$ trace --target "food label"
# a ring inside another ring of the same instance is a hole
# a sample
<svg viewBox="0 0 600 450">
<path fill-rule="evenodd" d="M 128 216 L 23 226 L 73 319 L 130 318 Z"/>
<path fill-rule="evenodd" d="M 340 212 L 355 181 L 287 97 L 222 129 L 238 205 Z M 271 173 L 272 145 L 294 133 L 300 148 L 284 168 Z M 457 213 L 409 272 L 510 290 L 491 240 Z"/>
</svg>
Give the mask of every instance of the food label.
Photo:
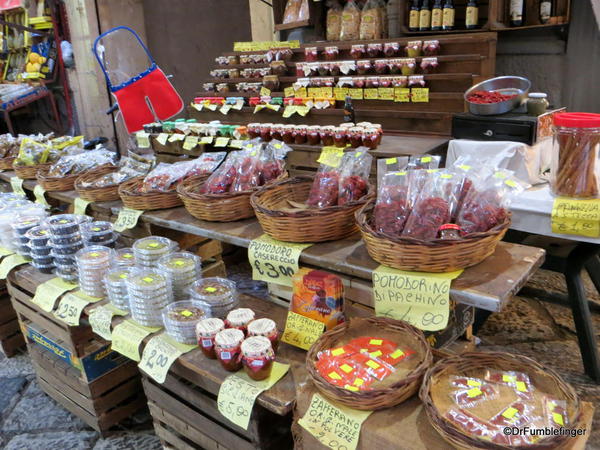
<svg viewBox="0 0 600 450">
<path fill-rule="evenodd" d="M 397 102 L 410 102 L 410 89 L 406 88 L 400 88 L 396 87 L 398 88 L 394 88 L 394 101 Z"/>
<path fill-rule="evenodd" d="M 287 343 L 303 349 L 308 350 L 317 339 L 321 336 L 324 331 L 325 325 L 324 323 L 304 316 L 288 310 L 288 312 L 285 329 L 281 340 Z"/>
<path fill-rule="evenodd" d="M 151 338 L 145 347 L 138 367 L 142 370 L 150 377 L 160 384 L 164 383 L 170 367 L 181 355 L 190 351 L 197 347 L 196 345 L 189 345 L 178 343 L 166 334 L 161 334 Z"/>
<path fill-rule="evenodd" d="M 297 244 L 278 241 L 264 234 L 258 238 L 251 241 L 248 250 L 248 255 L 249 261 L 253 269 L 253 280 L 262 281 L 288 286 L 292 286 L 292 276 L 298 271 L 299 267 L 298 263 L 301 252 L 313 244 Z"/>
<path fill-rule="evenodd" d="M 182 133 L 174 133 L 170 135 L 168 139 L 168 142 L 173 142 L 182 141 L 185 139 L 185 135 Z"/>
<path fill-rule="evenodd" d="M 354 100 L 362 100 L 363 98 L 363 89 L 361 88 L 349 88 L 348 91 L 348 95 Z"/>
<path fill-rule="evenodd" d="M 243 147 L 244 141 L 242 140 L 231 140 L 229 143 L 229 147 L 232 148 L 240 149 Z"/>
<path fill-rule="evenodd" d="M 147 336 L 160 330 L 162 327 L 146 327 L 138 324 L 130 320 L 126 320 L 116 326 L 115 327 L 112 333 L 112 349 L 132 360 L 140 362 L 139 346 L 141 343 Z"/>
<path fill-rule="evenodd" d="M 155 139 L 158 143 L 164 146 L 166 143 L 169 137 L 169 134 L 165 133 L 160 133 Z"/>
<path fill-rule="evenodd" d="M 53 315 L 67 324 L 71 326 L 78 326 L 83 309 L 90 303 L 95 303 L 103 299 L 101 298 L 91 297 L 80 291 L 73 292 L 70 292 L 63 296 L 59 303 L 57 308 Z"/>
<path fill-rule="evenodd" d="M 431 23 L 432 28 L 439 27 L 437 28 L 441 27 L 442 23 L 442 12 L 441 8 L 436 8 L 432 10 Z"/>
<path fill-rule="evenodd" d="M 0 280 L 6 279 L 6 278 L 11 270 L 20 265 L 28 263 L 28 262 L 23 256 L 16 254 L 12 254 L 5 257 L 0 264 Z"/>
<path fill-rule="evenodd" d="M 242 42 L 234 42 L 234 51 L 267 51 L 273 48 L 299 48 L 300 44 L 299 40 L 292 40 L 288 41 L 264 41 Z"/>
<path fill-rule="evenodd" d="M 345 101 L 345 99 L 348 94 L 348 88 L 346 87 L 335 87 L 333 90 L 335 100 L 340 101 Z"/>
<path fill-rule="evenodd" d="M 378 88 L 378 96 L 379 100 L 394 100 L 394 88 L 383 87 L 379 87 L 381 88 Z"/>
<path fill-rule="evenodd" d="M 19 195 L 26 196 L 26 194 L 23 188 L 23 184 L 24 180 L 18 177 L 15 176 L 10 178 L 10 182 L 12 189 L 14 193 Z"/>
<path fill-rule="evenodd" d="M 218 411 L 225 417 L 235 424 L 244 429 L 247 430 L 252 411 L 256 398 L 264 391 L 269 389 L 279 381 L 288 371 L 290 365 L 273 362 L 272 370 L 270 376 L 264 380 L 258 381 L 252 380 L 242 371 L 227 377 L 223 382 L 219 390 L 217 401 Z"/>
<path fill-rule="evenodd" d="M 111 304 L 105 304 L 93 309 L 89 314 L 88 321 L 94 333 L 109 341 L 112 340 L 111 329 L 112 317 L 115 315 L 124 316 L 128 314 L 128 312 L 117 308 Z"/>
<path fill-rule="evenodd" d="M 317 87 L 309 87 L 308 90 L 308 96 L 311 97 L 320 97 L 321 95 L 321 88 Z"/>
<path fill-rule="evenodd" d="M 303 417 L 299 419 L 298 423 L 306 430 L 314 436 L 317 440 L 328 448 L 338 450 L 355 450 L 359 440 L 361 427 L 364 421 L 371 415 L 373 411 L 362 411 L 349 408 L 332 402 L 326 399 L 316 392 L 312 397 L 310 405 Z"/>
<path fill-rule="evenodd" d="M 282 117 L 287 118 L 291 117 L 293 114 L 297 112 L 297 106 L 289 105 L 285 107 L 283 112 Z"/>
<path fill-rule="evenodd" d="M 212 143 L 213 141 L 213 137 L 211 136 L 205 136 L 200 139 L 200 144 L 205 144 L 207 145 Z"/>
<path fill-rule="evenodd" d="M 79 285 L 66 282 L 61 279 L 56 277 L 38 285 L 34 296 L 31 301 L 41 308 L 43 311 L 49 312 L 53 310 L 57 299 L 63 294 L 68 291 L 75 289 Z"/>
<path fill-rule="evenodd" d="M 429 102 L 429 88 L 413 88 L 412 87 L 410 96 L 412 102 Z"/>
<path fill-rule="evenodd" d="M 230 140 L 230 138 L 226 137 L 218 137 L 214 145 L 216 147 L 227 147 L 228 144 Z"/>
<path fill-rule="evenodd" d="M 443 13 L 443 27 L 445 28 L 452 27 L 454 26 L 455 18 L 455 12 L 454 8 L 444 8 Z"/>
<path fill-rule="evenodd" d="M 304 98 L 308 97 L 307 90 L 305 87 L 301 87 L 297 89 L 295 89 L 295 97 Z"/>
<path fill-rule="evenodd" d="M 149 133 L 143 132 L 141 131 L 136 133 L 136 138 L 137 146 L 140 148 L 149 148 L 150 144 Z"/>
<path fill-rule="evenodd" d="M 260 90 L 260 96 L 266 96 L 270 97 L 271 95 L 271 91 L 267 88 L 263 86 Z"/>
<path fill-rule="evenodd" d="M 318 163 L 327 165 L 331 167 L 337 168 L 340 164 L 344 153 L 344 149 L 339 147 L 331 146 L 323 147 L 322 151 L 317 161 Z"/>
<path fill-rule="evenodd" d="M 296 111 L 299 115 L 303 117 L 307 115 L 310 110 L 310 107 L 305 105 L 299 105 L 301 106 L 296 106 Z"/>
<path fill-rule="evenodd" d="M 476 26 L 478 23 L 478 7 L 468 6 L 466 9 L 466 26 Z"/>
<path fill-rule="evenodd" d="M 85 200 L 79 197 L 78 197 L 74 199 L 74 209 L 73 213 L 76 214 L 80 215 L 84 215 L 88 205 L 92 202 L 91 201 Z"/>
<path fill-rule="evenodd" d="M 367 99 L 374 100 L 378 99 L 378 89 L 376 88 L 366 88 L 368 89 L 364 89 L 364 99 Z"/>
<path fill-rule="evenodd" d="M 192 136 L 190 135 L 185 138 L 183 145 L 183 149 L 188 151 L 193 149 L 194 148 L 198 145 L 199 138 L 196 136 Z"/>
<path fill-rule="evenodd" d="M 203 109 L 203 104 L 199 103 L 192 103 L 192 107 L 199 112 L 201 112 Z"/>
<path fill-rule="evenodd" d="M 450 309 L 450 282 L 461 274 L 462 270 L 446 273 L 431 273 L 407 272 L 380 265 L 372 274 L 376 315 L 405 321 L 422 330 L 437 331 L 445 328 L 448 322 Z"/>
<path fill-rule="evenodd" d="M 134 228 L 137 224 L 139 218 L 144 212 L 144 211 L 127 208 L 123 208 L 119 213 L 118 217 L 114 224 L 114 231 L 121 232 L 125 230 Z"/>
<path fill-rule="evenodd" d="M 216 111 L 217 107 L 218 109 L 218 104 L 214 103 L 212 103 L 205 106 L 211 111 Z"/>
<path fill-rule="evenodd" d="M 417 29 L 419 26 L 419 12 L 416 10 L 412 10 L 410 11 L 409 20 L 409 28 L 413 29 Z"/>
<path fill-rule="evenodd" d="M 15 252 L 11 250 L 7 249 L 3 247 L 0 247 L 0 258 L 10 255 L 14 254 Z"/>
<path fill-rule="evenodd" d="M 224 104 L 219 110 L 222 114 L 227 115 L 230 110 L 231 110 L 232 106 L 231 104 Z"/>
<path fill-rule="evenodd" d="M 46 206 L 50 206 L 45 197 L 46 190 L 40 185 L 38 185 L 40 184 L 36 185 L 33 192 L 36 199 L 35 202 L 42 205 Z"/>
<path fill-rule="evenodd" d="M 244 105 L 244 100 L 242 99 L 238 99 L 234 105 L 232 107 L 233 109 L 238 110 L 238 111 L 242 109 Z"/>
<path fill-rule="evenodd" d="M 284 96 L 287 97 L 293 97 L 295 96 L 295 92 L 293 87 L 288 87 L 284 89 Z"/>
<path fill-rule="evenodd" d="M 559 197 L 554 200 L 551 219 L 552 229 L 552 233 L 563 234 L 578 235 L 596 238 L 600 237 L 600 200 L 596 199 L 586 200 L 578 200 L 570 198 Z"/>
</svg>

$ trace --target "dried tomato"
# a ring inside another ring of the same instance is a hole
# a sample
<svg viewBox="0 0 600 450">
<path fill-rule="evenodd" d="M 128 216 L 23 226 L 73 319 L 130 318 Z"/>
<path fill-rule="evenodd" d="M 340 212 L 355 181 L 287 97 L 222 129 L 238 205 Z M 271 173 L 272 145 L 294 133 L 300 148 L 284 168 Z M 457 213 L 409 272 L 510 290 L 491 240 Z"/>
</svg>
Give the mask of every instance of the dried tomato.
<svg viewBox="0 0 600 450">
<path fill-rule="evenodd" d="M 413 209 L 407 221 L 405 229 L 403 234 L 417 239 L 426 240 L 431 240 L 436 238 L 440 226 L 450 221 L 450 208 L 447 201 L 439 197 L 431 197 L 422 200 L 417 203 Z"/>
<path fill-rule="evenodd" d="M 278 178 L 282 174 L 283 170 L 283 160 L 272 160 L 263 164 L 260 173 L 260 185 L 263 185 L 269 182 Z"/>
<path fill-rule="evenodd" d="M 313 207 L 322 208 L 336 205 L 338 200 L 339 182 L 339 173 L 332 171 L 323 172 L 317 173 L 307 200 L 307 205 Z"/>
<path fill-rule="evenodd" d="M 377 231 L 389 234 L 398 235 L 402 232 L 405 223 L 410 211 L 408 201 L 406 186 L 398 186 L 392 185 L 381 188 L 380 198 L 382 199 L 376 205 L 374 210 L 375 228 Z"/>
<path fill-rule="evenodd" d="M 472 103 L 481 104 L 490 104 L 502 102 L 513 98 L 517 96 L 517 94 L 510 95 L 501 93 L 496 91 L 475 91 L 467 96 L 467 100 Z"/>
<path fill-rule="evenodd" d="M 236 175 L 236 171 L 235 167 L 230 167 L 225 173 L 215 177 L 213 179 L 206 183 L 205 188 L 206 193 L 215 194 L 225 193 L 229 191 L 235 179 Z"/>
<path fill-rule="evenodd" d="M 339 205 L 343 205 L 350 202 L 358 201 L 367 193 L 368 187 L 367 181 L 361 177 L 357 175 L 353 175 L 346 177 L 342 180 L 339 194 L 338 203 Z"/>
</svg>

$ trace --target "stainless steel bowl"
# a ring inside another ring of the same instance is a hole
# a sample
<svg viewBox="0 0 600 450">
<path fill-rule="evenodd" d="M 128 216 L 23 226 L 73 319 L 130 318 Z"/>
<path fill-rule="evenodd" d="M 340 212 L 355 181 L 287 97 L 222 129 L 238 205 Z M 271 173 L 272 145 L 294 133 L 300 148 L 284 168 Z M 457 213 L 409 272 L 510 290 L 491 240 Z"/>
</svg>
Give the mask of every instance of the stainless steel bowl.
<svg viewBox="0 0 600 450">
<path fill-rule="evenodd" d="M 481 115 L 495 115 L 507 113 L 519 106 L 526 97 L 531 87 L 531 82 L 526 78 L 514 76 L 501 76 L 486 80 L 475 85 L 468 89 L 464 94 L 464 98 L 472 114 Z M 473 103 L 467 100 L 468 95 L 475 91 L 496 91 L 505 95 L 517 94 L 517 96 L 502 102 L 487 104 L 483 104 Z"/>
</svg>

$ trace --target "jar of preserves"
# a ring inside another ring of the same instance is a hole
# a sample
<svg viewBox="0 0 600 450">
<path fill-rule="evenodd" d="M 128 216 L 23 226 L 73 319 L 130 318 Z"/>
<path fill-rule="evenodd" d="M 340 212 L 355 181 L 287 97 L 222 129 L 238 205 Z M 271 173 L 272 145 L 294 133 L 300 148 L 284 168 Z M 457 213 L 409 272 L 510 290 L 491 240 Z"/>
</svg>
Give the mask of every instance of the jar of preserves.
<svg viewBox="0 0 600 450">
<path fill-rule="evenodd" d="M 248 134 L 251 139 L 255 138 L 260 137 L 260 125 L 262 124 L 256 123 L 249 123 L 247 127 L 248 127 Z"/>
<path fill-rule="evenodd" d="M 379 77 L 379 86 L 382 87 L 390 87 L 392 84 L 392 77 L 387 76 L 385 77 Z"/>
<path fill-rule="evenodd" d="M 377 135 L 377 145 L 380 145 L 383 133 L 382 126 L 381 124 L 371 124 L 371 126 L 367 128 L 372 128 L 376 131 Z"/>
<path fill-rule="evenodd" d="M 393 59 L 389 61 L 389 65 L 390 73 L 395 74 L 400 74 L 402 69 L 402 59 Z"/>
<path fill-rule="evenodd" d="M 333 61 L 337 59 L 339 56 L 339 50 L 337 46 L 327 46 L 329 47 L 325 47 L 324 51 L 325 59 L 329 61 Z"/>
<path fill-rule="evenodd" d="M 267 338 L 270 340 L 273 350 L 277 351 L 279 340 L 280 335 L 275 322 L 271 319 L 267 318 L 262 318 L 252 321 L 248 326 L 248 336 L 262 336 Z"/>
<path fill-rule="evenodd" d="M 439 238 L 446 240 L 456 240 L 461 239 L 460 232 L 460 226 L 456 224 L 451 223 L 447 223 L 439 227 Z"/>
<path fill-rule="evenodd" d="M 215 345 L 215 354 L 224 369 L 231 372 L 236 372 L 240 370 L 242 366 L 242 363 L 240 359 L 241 349 L 241 345 L 244 339 L 244 334 L 240 329 L 230 328 L 221 331 L 216 334 L 214 339 Z"/>
<path fill-rule="evenodd" d="M 379 56 L 382 53 L 383 49 L 383 44 L 379 43 L 375 43 L 371 44 L 368 44 L 366 52 L 367 52 L 368 57 L 372 57 L 371 58 Z"/>
<path fill-rule="evenodd" d="M 287 67 L 285 62 L 283 61 L 273 61 L 270 63 L 271 73 L 278 76 L 284 76 L 287 72 Z"/>
<path fill-rule="evenodd" d="M 423 49 L 423 54 L 426 56 L 434 56 L 438 54 L 440 49 L 440 45 L 438 40 L 429 40 L 423 42 L 422 51 Z"/>
<path fill-rule="evenodd" d="M 303 63 L 298 62 L 297 64 L 296 62 L 296 78 L 297 76 L 299 78 L 307 76 L 305 74 L 304 68 L 305 64 Z"/>
<path fill-rule="evenodd" d="M 547 94 L 543 93 L 529 93 L 526 101 L 526 105 L 528 114 L 534 116 L 538 116 L 544 114 L 549 104 L 547 100 Z"/>
<path fill-rule="evenodd" d="M 361 44 L 357 44 L 359 45 L 352 45 L 350 51 L 350 55 L 353 59 L 357 59 L 362 58 L 366 51 L 365 46 Z"/>
<path fill-rule="evenodd" d="M 280 84 L 278 76 L 274 75 L 267 75 L 263 77 L 262 82 L 263 86 L 268 89 L 272 91 L 276 91 L 279 88 Z"/>
<path fill-rule="evenodd" d="M 379 86 L 379 77 L 367 77 L 366 80 L 365 87 L 368 88 L 378 88 Z"/>
<path fill-rule="evenodd" d="M 428 57 L 426 58 L 422 58 L 420 65 L 421 71 L 426 74 L 435 73 L 438 69 L 439 66 L 437 57 Z"/>
<path fill-rule="evenodd" d="M 293 135 L 294 139 L 294 143 L 299 145 L 301 144 L 305 144 L 307 140 L 307 128 L 309 128 L 305 125 L 298 125 L 294 127 Z"/>
<path fill-rule="evenodd" d="M 365 85 L 365 81 L 366 81 L 365 77 L 356 77 L 352 79 L 352 81 L 353 87 L 358 88 L 363 88 Z"/>
<path fill-rule="evenodd" d="M 415 73 L 416 63 L 415 59 L 413 58 L 410 58 L 401 60 L 402 61 L 401 70 L 402 75 L 409 76 L 407 75 L 412 75 Z"/>
<path fill-rule="evenodd" d="M 283 124 L 273 124 L 271 128 L 271 138 L 277 140 L 281 141 L 282 140 Z"/>
<path fill-rule="evenodd" d="M 404 76 L 396 76 L 392 77 L 392 86 L 395 87 L 403 87 L 403 88 L 407 87 L 408 81 L 408 77 Z"/>
<path fill-rule="evenodd" d="M 318 74 L 323 77 L 326 76 L 328 76 L 330 73 L 330 63 L 328 63 L 322 62 L 324 63 L 319 63 L 318 70 Z"/>
<path fill-rule="evenodd" d="M 306 47 L 305 50 L 305 57 L 306 61 L 311 62 L 317 61 L 318 59 L 318 51 L 317 47 Z"/>
<path fill-rule="evenodd" d="M 376 129 L 372 128 L 367 128 L 362 130 L 362 144 L 370 149 L 374 149 L 377 148 L 378 142 L 377 144 L 378 138 L 378 137 Z"/>
<path fill-rule="evenodd" d="M 405 48 L 405 52 L 407 56 L 412 58 L 417 57 L 421 55 L 422 47 L 423 44 L 422 41 L 411 41 L 409 42 L 408 42 Z"/>
<path fill-rule="evenodd" d="M 388 60 L 376 60 L 374 64 L 376 74 L 383 74 L 387 73 L 388 69 Z"/>
<path fill-rule="evenodd" d="M 332 146 L 334 142 L 334 133 L 335 127 L 333 126 L 322 126 L 319 133 L 321 142 L 322 142 L 322 145 L 327 146 Z"/>
<path fill-rule="evenodd" d="M 347 132 L 345 128 L 340 126 L 341 127 L 336 127 L 334 131 L 334 146 L 342 148 L 346 147 L 347 139 Z"/>
<path fill-rule="evenodd" d="M 348 132 L 347 137 L 348 135 L 347 141 L 350 145 L 351 147 L 356 148 L 362 145 L 363 141 L 362 136 L 363 129 L 360 127 L 353 127 L 348 130 Z"/>
<path fill-rule="evenodd" d="M 273 124 L 271 123 L 263 123 L 261 124 L 260 125 L 260 138 L 264 141 L 270 141 L 271 139 L 271 128 Z"/>
<path fill-rule="evenodd" d="M 364 75 L 368 74 L 372 67 L 371 61 L 369 60 L 359 60 L 361 61 L 357 61 L 356 65 L 357 69 L 357 73 L 360 75 Z"/>
<path fill-rule="evenodd" d="M 282 138 L 283 142 L 287 144 L 291 144 L 294 143 L 294 134 L 293 136 L 295 125 L 291 125 L 287 124 L 289 125 L 284 125 L 282 131 Z"/>
<path fill-rule="evenodd" d="M 249 308 L 238 308 L 228 312 L 225 322 L 227 328 L 235 328 L 241 330 L 245 334 L 247 329 L 247 325 L 256 317 L 254 311 Z"/>
<path fill-rule="evenodd" d="M 275 359 L 275 354 L 269 339 L 263 336 L 253 336 L 243 341 L 241 345 L 242 361 L 246 374 L 254 380 L 259 381 L 268 378 L 271 374 L 273 362 Z"/>
<path fill-rule="evenodd" d="M 398 54 L 400 48 L 400 44 L 397 42 L 386 42 L 388 43 L 384 43 L 383 52 L 386 57 L 390 57 L 394 56 Z"/>
<path fill-rule="evenodd" d="M 197 323 L 196 328 L 196 333 L 198 341 L 198 345 L 206 357 L 212 359 L 216 359 L 217 357 L 215 351 L 215 335 L 226 328 L 223 320 L 216 318 L 206 318 Z"/>
<path fill-rule="evenodd" d="M 309 145 L 318 145 L 320 142 L 320 126 L 309 126 L 307 129 L 307 141 Z"/>
</svg>

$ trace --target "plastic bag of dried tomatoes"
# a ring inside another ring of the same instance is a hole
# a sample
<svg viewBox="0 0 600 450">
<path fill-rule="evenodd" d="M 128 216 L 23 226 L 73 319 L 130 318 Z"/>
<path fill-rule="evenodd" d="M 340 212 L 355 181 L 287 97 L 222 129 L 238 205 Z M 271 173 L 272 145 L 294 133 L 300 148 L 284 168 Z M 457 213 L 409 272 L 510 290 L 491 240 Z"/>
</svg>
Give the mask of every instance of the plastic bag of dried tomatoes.
<svg viewBox="0 0 600 450">
<path fill-rule="evenodd" d="M 241 192 L 248 191 L 260 185 L 261 163 L 260 159 L 262 150 L 262 143 L 249 143 L 245 149 L 240 151 L 235 165 L 236 175 L 231 187 L 230 192 Z"/>
<path fill-rule="evenodd" d="M 466 198 L 469 194 L 481 180 L 491 175 L 493 168 L 489 166 L 487 166 L 476 160 L 471 156 L 460 156 L 449 169 L 462 178 L 462 182 L 457 185 L 457 190 L 458 204 L 452 218 L 452 223 L 455 223 Z"/>
<path fill-rule="evenodd" d="M 306 204 L 310 207 L 319 208 L 323 208 L 337 205 L 338 199 L 340 176 L 341 171 L 340 166 L 336 167 L 330 166 L 325 164 L 321 164 L 314 179 Z"/>
<path fill-rule="evenodd" d="M 358 150 L 345 153 L 342 159 L 341 166 L 341 172 L 338 199 L 338 205 L 342 205 L 360 200 L 368 191 L 368 180 L 372 165 L 372 157 L 368 152 L 367 147 L 360 147 L 356 149 Z"/>
<path fill-rule="evenodd" d="M 410 179 L 408 172 L 403 171 L 397 172 L 389 172 L 384 175 L 380 184 L 376 203 L 373 216 L 373 225 L 376 231 L 396 236 L 400 235 L 404 227 L 406 220 L 410 213 L 409 193 Z"/>
<path fill-rule="evenodd" d="M 260 184 L 261 186 L 278 178 L 285 171 L 285 158 L 288 152 L 293 149 L 281 141 L 275 140 L 271 140 L 266 146 L 261 153 L 260 160 Z"/>
<path fill-rule="evenodd" d="M 229 154 L 223 163 L 207 180 L 203 185 L 201 191 L 202 193 L 213 194 L 221 194 L 229 192 L 235 180 L 237 172 L 236 168 L 238 159 L 241 155 L 242 151 L 234 151 L 229 153 Z"/>
</svg>

